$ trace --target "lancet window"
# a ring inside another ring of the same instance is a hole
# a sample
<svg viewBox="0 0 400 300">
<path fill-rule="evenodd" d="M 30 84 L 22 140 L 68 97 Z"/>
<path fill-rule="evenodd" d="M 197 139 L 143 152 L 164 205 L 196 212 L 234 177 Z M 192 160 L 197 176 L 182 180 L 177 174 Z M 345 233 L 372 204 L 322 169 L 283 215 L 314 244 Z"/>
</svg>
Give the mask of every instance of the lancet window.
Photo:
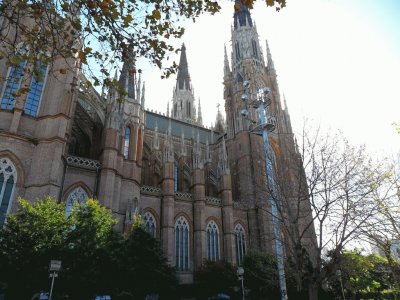
<svg viewBox="0 0 400 300">
<path fill-rule="evenodd" d="M 124 147 L 124 158 L 127 159 L 128 159 L 129 149 L 130 141 L 130 137 L 131 131 L 129 127 L 126 127 L 125 130 Z"/>
<path fill-rule="evenodd" d="M 175 249 L 176 267 L 178 271 L 185 271 L 189 270 L 189 227 L 188 222 L 185 218 L 181 216 L 177 220 L 175 224 Z"/>
<path fill-rule="evenodd" d="M 36 117 L 37 115 L 40 103 L 45 82 L 45 79 L 47 71 L 47 66 L 45 65 L 40 65 L 39 68 L 40 75 L 39 76 L 35 75 L 33 75 L 29 91 L 27 96 L 24 110 L 25 114 Z"/>
<path fill-rule="evenodd" d="M 9 159 L 5 158 L 1 158 L 0 161 L 0 227 L 5 223 L 6 216 L 9 211 L 11 207 L 13 194 L 15 188 L 15 184 L 17 180 L 17 173 L 15 167 Z"/>
<path fill-rule="evenodd" d="M 2 97 L 1 102 L 1 109 L 11 110 L 14 108 L 15 104 L 15 96 L 20 87 L 21 82 L 24 68 L 26 63 L 25 61 L 21 61 L 18 66 L 13 66 L 9 68 L 9 71 L 5 86 Z"/>
<path fill-rule="evenodd" d="M 219 232 L 217 224 L 213 221 L 210 221 L 207 226 L 206 228 L 207 244 L 207 254 L 208 260 L 213 261 L 219 261 L 220 257 L 219 250 L 220 252 L 219 245 Z"/>
<path fill-rule="evenodd" d="M 82 203 L 86 201 L 88 198 L 88 196 L 84 189 L 82 187 L 78 187 L 74 189 L 69 195 L 66 202 L 66 215 L 67 217 L 71 215 L 72 210 L 74 203 L 79 202 L 77 203 Z"/>
<path fill-rule="evenodd" d="M 143 216 L 143 220 L 145 227 L 146 232 L 147 232 L 153 237 L 157 236 L 156 235 L 156 224 L 155 217 L 150 212 L 146 212 Z"/>
<path fill-rule="evenodd" d="M 235 227 L 234 233 L 235 235 L 235 242 L 236 254 L 237 264 L 239 265 L 242 261 L 245 255 L 246 251 L 245 231 L 242 225 L 238 224 Z"/>
</svg>

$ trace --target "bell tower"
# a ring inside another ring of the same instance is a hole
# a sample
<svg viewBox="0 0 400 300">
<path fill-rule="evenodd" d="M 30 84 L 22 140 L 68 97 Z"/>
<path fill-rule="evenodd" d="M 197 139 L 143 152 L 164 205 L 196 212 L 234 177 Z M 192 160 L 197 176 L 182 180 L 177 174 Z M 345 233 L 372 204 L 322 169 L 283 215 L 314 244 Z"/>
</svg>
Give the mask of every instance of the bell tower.
<svg viewBox="0 0 400 300">
<path fill-rule="evenodd" d="M 259 125 L 259 113 L 256 105 L 251 105 L 252 101 L 256 99 L 258 90 L 265 87 L 269 87 L 271 91 L 270 95 L 271 103 L 269 107 L 271 114 L 278 117 L 280 109 L 279 91 L 277 86 L 275 70 L 273 64 L 269 68 L 265 63 L 263 52 L 258 37 L 257 28 L 251 17 L 248 7 L 240 0 L 236 0 L 231 33 L 232 48 L 229 62 L 228 55 L 225 48 L 224 79 L 224 94 L 227 125 L 227 140 L 228 158 L 233 182 L 238 182 L 232 188 L 233 200 L 241 207 L 247 211 L 248 218 L 249 248 L 270 252 L 272 251 L 273 239 L 271 218 L 268 212 L 270 208 L 267 202 L 268 196 L 268 186 L 266 178 L 264 149 L 261 136 L 250 133 L 250 129 Z M 245 93 L 244 86 L 245 81 L 249 82 L 247 93 L 249 106 L 247 116 L 243 116 L 241 112 L 245 107 L 246 103 L 243 99 Z M 279 145 L 279 132 L 282 128 L 277 124 L 275 132 L 270 135 L 270 144 Z M 275 151 L 279 151 L 277 145 L 271 152 L 275 162 Z M 273 61 L 268 47 L 268 63 Z"/>
</svg>

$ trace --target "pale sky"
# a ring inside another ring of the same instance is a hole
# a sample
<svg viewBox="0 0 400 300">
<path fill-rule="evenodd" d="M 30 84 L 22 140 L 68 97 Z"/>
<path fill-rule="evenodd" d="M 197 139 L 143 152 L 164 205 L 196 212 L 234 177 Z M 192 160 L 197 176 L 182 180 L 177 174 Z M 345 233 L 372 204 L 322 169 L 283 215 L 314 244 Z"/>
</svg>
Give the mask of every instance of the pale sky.
<svg viewBox="0 0 400 300">
<path fill-rule="evenodd" d="M 257 1 L 252 13 L 252 17 L 256 24 L 264 55 L 266 55 L 265 40 L 268 40 L 277 72 L 280 89 L 286 97 L 294 131 L 300 131 L 304 118 L 313 119 L 316 124 L 341 130 L 353 144 L 365 144 L 372 153 L 381 155 L 400 151 L 400 135 L 396 134 L 392 123 L 400 120 L 400 0 L 288 0 L 287 7 L 278 13 L 272 8 L 267 8 L 264 1 Z M 185 42 L 190 73 L 196 99 L 201 98 L 204 124 L 210 126 L 215 120 L 217 102 L 224 108 L 223 89 L 223 74 L 224 44 L 226 44 L 229 58 L 231 49 L 230 41 L 233 10 L 233 2 L 221 1 L 223 5 L 220 13 L 213 16 L 203 15 L 195 23 L 187 22 L 185 34 L 182 41 L 178 41 L 177 46 Z M 175 83 L 176 75 L 164 81 L 160 79 L 161 73 L 157 68 L 139 63 L 138 67 L 143 68 L 143 76 L 146 83 L 146 108 L 166 113 L 167 102 L 172 100 L 172 90 Z"/>
</svg>

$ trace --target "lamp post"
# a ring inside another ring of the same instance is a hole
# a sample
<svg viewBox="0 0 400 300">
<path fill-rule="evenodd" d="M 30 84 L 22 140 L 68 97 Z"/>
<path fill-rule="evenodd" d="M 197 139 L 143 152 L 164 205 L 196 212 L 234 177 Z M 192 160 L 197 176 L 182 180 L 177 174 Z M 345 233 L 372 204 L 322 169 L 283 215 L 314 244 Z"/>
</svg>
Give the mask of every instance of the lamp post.
<svg viewBox="0 0 400 300">
<path fill-rule="evenodd" d="M 244 268 L 242 267 L 238 267 L 237 272 L 238 280 L 242 281 L 241 282 L 242 292 L 242 300 L 246 299 L 245 298 L 244 287 Z"/>
<path fill-rule="evenodd" d="M 270 91 L 267 87 L 259 89 L 255 100 L 251 101 L 249 95 L 250 82 L 248 81 L 243 82 L 244 88 L 244 93 L 240 98 L 245 102 L 246 108 L 241 110 L 241 115 L 250 120 L 251 124 L 256 124 L 257 122 L 248 118 L 249 112 L 247 108 L 249 104 L 253 107 L 259 110 L 259 116 L 260 124 L 249 130 L 252 133 L 262 136 L 266 165 L 266 174 L 269 191 L 268 200 L 270 204 L 271 208 L 272 223 L 275 242 L 275 251 L 277 259 L 277 263 L 281 300 L 288 300 L 287 293 L 284 267 L 283 256 L 283 248 L 281 239 L 281 235 L 277 202 L 278 200 L 278 195 L 276 192 L 276 186 L 274 172 L 272 164 L 268 132 L 274 130 L 276 125 L 275 117 L 268 116 L 267 109 L 271 102 L 268 96 Z"/>
<path fill-rule="evenodd" d="M 344 300 L 346 299 L 345 296 L 343 285 L 342 278 L 341 274 L 342 276 L 342 274 L 340 269 L 338 269 L 337 271 L 336 269 L 336 274 L 339 279 L 341 287 L 341 288 L 343 299 Z"/>
<path fill-rule="evenodd" d="M 53 299 L 52 298 L 52 295 L 54 283 L 55 278 L 58 277 L 58 272 L 59 272 L 61 268 L 61 263 L 63 263 L 59 260 L 51 260 L 50 263 L 50 278 L 52 278 L 50 292 L 49 296 L 49 300 Z"/>
</svg>

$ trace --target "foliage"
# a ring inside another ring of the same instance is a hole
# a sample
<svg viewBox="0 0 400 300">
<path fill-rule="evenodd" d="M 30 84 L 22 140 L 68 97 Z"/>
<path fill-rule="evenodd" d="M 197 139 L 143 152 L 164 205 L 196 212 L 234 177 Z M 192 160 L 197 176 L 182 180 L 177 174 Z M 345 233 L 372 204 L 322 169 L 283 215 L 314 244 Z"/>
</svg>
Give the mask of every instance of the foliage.
<svg viewBox="0 0 400 300">
<path fill-rule="evenodd" d="M 162 252 L 158 241 L 151 236 L 141 227 L 137 227 L 128 236 L 123 245 L 119 254 L 121 258 L 118 262 L 118 272 L 113 275 L 118 274 L 118 289 L 117 294 L 127 294 L 132 296 L 136 299 L 144 299 L 147 294 L 153 293 L 157 293 L 166 297 L 173 295 L 177 285 L 176 270 L 168 265 L 166 258 Z"/>
<path fill-rule="evenodd" d="M 23 299 L 30 298 L 33 293 L 43 290 L 48 290 L 50 284 L 48 267 L 51 259 L 58 259 L 62 261 L 62 269 L 56 282 L 55 295 L 63 295 L 75 299 L 89 299 L 97 294 L 121 295 L 125 294 L 129 300 L 135 297 L 143 298 L 145 294 L 152 292 L 164 294 L 176 285 L 175 271 L 168 266 L 157 241 L 139 227 L 135 229 L 125 238 L 120 234 L 115 232 L 113 228 L 116 223 L 109 210 L 101 206 L 94 200 L 89 200 L 84 203 L 74 205 L 70 217 L 65 217 L 65 204 L 58 204 L 49 197 L 32 204 L 20 198 L 21 209 L 15 214 L 8 216 L 6 225 L 0 231 L 0 263 L 1 267 L 0 280 L 6 288 L 7 296 L 11 299 Z M 24 285 L 24 289 L 19 288 Z"/>
<path fill-rule="evenodd" d="M 50 259 L 57 259 L 63 256 L 66 250 L 66 243 L 72 224 L 71 220 L 65 217 L 65 208 L 48 198 L 38 201 L 34 206 L 30 205 L 27 201 L 20 199 L 21 210 L 14 215 L 8 216 L 6 224 L 0 232 L 0 262 L 1 268 L 0 277 L 0 281 L 7 283 L 7 287 L 10 292 L 10 299 L 25 299 L 43 288 L 48 286 L 49 282 L 48 275 L 49 277 L 48 268 Z M 20 289 L 21 285 L 26 288 Z"/>
<path fill-rule="evenodd" d="M 254 251 L 252 251 L 247 253 L 243 261 L 244 275 L 245 282 L 245 286 L 251 290 L 251 297 L 257 299 L 265 299 L 265 295 L 273 297 L 274 291 L 279 293 L 279 287 L 277 269 L 277 263 L 275 255 Z"/>
<path fill-rule="evenodd" d="M 386 299 L 386 296 L 395 294 L 397 292 L 391 289 L 394 283 L 390 268 L 386 260 L 380 256 L 374 255 L 369 255 L 365 256 L 356 251 L 346 251 L 341 254 L 340 263 L 337 267 L 341 272 L 341 278 L 337 275 L 333 275 L 329 278 L 329 282 L 332 289 L 336 290 L 336 294 L 341 294 L 340 279 L 342 280 L 343 286 L 346 293 L 350 293 L 354 297 L 365 297 L 377 299 Z"/>
<path fill-rule="evenodd" d="M 213 296 L 220 293 L 232 294 L 232 287 L 238 285 L 237 279 L 235 273 L 235 268 L 230 264 L 224 261 L 213 262 L 211 261 L 205 261 L 202 267 L 196 272 L 195 276 L 195 280 L 198 290 L 197 295 L 202 296 L 206 298 Z"/>
<path fill-rule="evenodd" d="M 67 61 L 67 67 L 57 68 L 53 70 L 58 73 L 65 74 L 68 69 L 73 69 L 75 64 L 67 59 L 75 56 L 84 65 L 84 69 L 96 85 L 104 84 L 109 87 L 117 83 L 111 79 L 112 68 L 116 68 L 119 62 L 129 59 L 135 61 L 137 57 L 145 58 L 162 69 L 164 60 L 173 51 L 177 52 L 173 45 L 173 39 L 182 37 L 185 30 L 180 21 L 187 19 L 194 20 L 202 14 L 207 13 L 214 14 L 220 10 L 220 1 L 171 0 L 167 1 L 153 0 L 5 0 L 0 5 L 0 20 L 5 20 L 0 40 L 3 46 L 0 50 L 0 58 L 5 57 L 10 65 L 18 65 L 20 60 L 26 60 L 35 64 L 34 69 L 38 70 L 38 60 L 47 65 L 53 64 L 60 56 Z M 277 10 L 286 5 L 286 0 L 265 0 L 267 6 L 275 6 Z M 177 66 L 174 62 L 173 66 L 163 68 L 167 76 L 176 70 Z M 242 1 L 250 8 L 253 4 L 253 0 Z M 137 71 L 133 64 L 129 73 Z M 235 9 L 239 9 L 241 4 L 235 3 Z M 21 52 L 21 48 L 30 50 Z"/>
</svg>

